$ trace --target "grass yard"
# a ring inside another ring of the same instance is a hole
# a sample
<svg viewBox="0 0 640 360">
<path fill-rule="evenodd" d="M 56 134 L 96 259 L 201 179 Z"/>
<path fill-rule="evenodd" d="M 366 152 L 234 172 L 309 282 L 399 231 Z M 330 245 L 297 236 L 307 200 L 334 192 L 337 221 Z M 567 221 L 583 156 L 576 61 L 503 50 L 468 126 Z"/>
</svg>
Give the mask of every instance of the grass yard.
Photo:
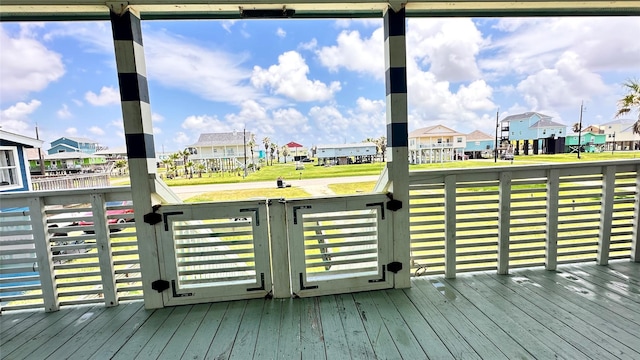
<svg viewBox="0 0 640 360">
<path fill-rule="evenodd" d="M 185 200 L 185 202 L 206 202 L 219 201 L 242 200 L 246 200 L 256 198 L 289 198 L 287 199 L 309 197 L 312 195 L 299 188 L 293 187 L 280 189 L 276 188 L 250 189 L 240 190 L 233 190 L 210 192 L 195 196 Z"/>
</svg>

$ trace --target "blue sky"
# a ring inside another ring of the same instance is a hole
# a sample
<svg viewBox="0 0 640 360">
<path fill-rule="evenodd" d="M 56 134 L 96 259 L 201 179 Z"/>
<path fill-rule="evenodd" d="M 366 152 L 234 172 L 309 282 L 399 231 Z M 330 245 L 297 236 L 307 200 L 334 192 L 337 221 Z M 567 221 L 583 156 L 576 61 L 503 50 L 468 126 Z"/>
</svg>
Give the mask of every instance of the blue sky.
<svg viewBox="0 0 640 360">
<path fill-rule="evenodd" d="M 260 145 L 264 136 L 281 145 L 293 140 L 306 146 L 360 141 L 385 135 L 385 99 L 382 19 L 355 20 L 143 21 L 143 31 L 156 151 L 176 151 L 195 142 L 201 132 L 253 131 Z M 493 134 L 497 109 L 501 117 L 528 111 L 540 111 L 569 126 L 578 121 L 581 101 L 585 101 L 584 125 L 605 123 L 612 119 L 623 90 L 620 84 L 627 78 L 640 78 L 640 22 L 637 17 L 588 18 L 445 19 L 409 19 L 407 27 L 409 114 L 409 130 L 439 124 L 467 133 L 478 130 Z M 109 22 L 61 22 L 57 23 L 1 23 L 0 31 L 0 122 L 3 130 L 34 137 L 37 123 L 41 139 L 48 143 L 62 136 L 89 137 L 111 148 L 125 146 L 111 31 Z"/>
</svg>

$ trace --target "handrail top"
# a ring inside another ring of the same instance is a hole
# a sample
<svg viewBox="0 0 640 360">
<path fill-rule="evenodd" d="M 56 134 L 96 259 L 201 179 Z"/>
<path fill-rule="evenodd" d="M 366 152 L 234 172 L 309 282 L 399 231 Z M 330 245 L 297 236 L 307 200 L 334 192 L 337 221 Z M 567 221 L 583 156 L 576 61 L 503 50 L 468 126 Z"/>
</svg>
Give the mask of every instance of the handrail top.
<svg viewBox="0 0 640 360">
<path fill-rule="evenodd" d="M 345 1 L 333 0 L 304 0 L 275 2 L 271 0 L 254 0 L 250 2 L 235 0 L 135 0 L 116 2 L 107 2 L 103 0 L 3 0 L 0 6 L 0 21 L 52 21 L 75 20 L 109 20 L 109 5 L 115 9 L 130 7 L 141 15 L 142 19 L 163 19 L 167 20 L 190 19 L 231 19 L 254 18 L 334 18 L 381 17 L 386 9 L 391 8 L 398 10 L 404 8 L 408 17 L 453 17 L 549 16 L 640 16 L 640 1 L 631 0 L 617 1 L 587 0 L 558 0 L 554 1 L 524 0 L 520 1 L 504 0 L 352 0 Z"/>
<path fill-rule="evenodd" d="M 124 193 L 131 193 L 131 186 L 112 186 L 108 187 L 100 187 L 76 189 L 55 190 L 37 191 L 18 191 L 14 192 L 0 193 L 0 199 L 16 199 L 35 196 L 40 197 L 59 196 L 63 195 L 67 196 L 78 195 L 91 195 L 97 193 L 109 194 Z"/>
</svg>

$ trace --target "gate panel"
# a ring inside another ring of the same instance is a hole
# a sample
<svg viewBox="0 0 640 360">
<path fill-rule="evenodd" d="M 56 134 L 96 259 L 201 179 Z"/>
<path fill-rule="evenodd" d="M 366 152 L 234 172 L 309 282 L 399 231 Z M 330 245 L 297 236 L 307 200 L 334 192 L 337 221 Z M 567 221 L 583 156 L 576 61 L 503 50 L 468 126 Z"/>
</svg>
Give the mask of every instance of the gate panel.
<svg viewBox="0 0 640 360">
<path fill-rule="evenodd" d="M 388 271 L 387 264 L 392 260 L 391 233 L 391 215 L 385 207 L 387 199 L 385 194 L 374 194 L 340 198 L 295 200 L 287 202 L 287 217 L 289 238 L 292 292 L 298 296 L 311 296 L 389 288 L 393 286 L 393 274 Z"/>
<path fill-rule="evenodd" d="M 203 203 L 184 205 L 166 205 L 158 209 L 163 221 L 155 226 L 161 240 L 161 263 L 167 288 L 163 293 L 166 306 L 262 297 L 266 296 L 271 290 L 271 284 L 268 235 L 267 203 L 263 200 L 220 203 Z"/>
</svg>

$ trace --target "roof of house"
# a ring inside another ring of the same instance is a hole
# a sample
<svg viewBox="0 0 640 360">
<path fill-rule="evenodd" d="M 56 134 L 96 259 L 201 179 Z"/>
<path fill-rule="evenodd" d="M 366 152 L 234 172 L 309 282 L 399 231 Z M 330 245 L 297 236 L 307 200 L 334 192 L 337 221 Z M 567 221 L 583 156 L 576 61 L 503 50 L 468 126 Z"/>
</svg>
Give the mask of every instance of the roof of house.
<svg viewBox="0 0 640 360">
<path fill-rule="evenodd" d="M 529 127 L 532 128 L 538 128 L 557 127 L 566 127 L 566 125 L 562 124 L 552 121 L 550 117 L 548 118 L 543 118 L 538 121 Z"/>
<path fill-rule="evenodd" d="M 122 147 L 111 148 L 98 151 L 93 154 L 98 155 L 103 155 L 103 156 L 115 154 L 113 155 L 127 155 L 127 151 L 126 146 L 120 146 Z"/>
<path fill-rule="evenodd" d="M 71 150 L 68 152 L 79 152 L 79 148 L 74 147 L 70 145 L 62 143 L 58 144 L 57 144 L 51 147 L 48 151 L 55 148 L 59 147 L 63 147 Z"/>
<path fill-rule="evenodd" d="M 234 132 L 214 133 L 202 133 L 199 138 L 197 142 L 191 146 L 213 146 L 236 145 L 242 145 L 250 139 L 252 134 L 251 132 L 235 131 Z"/>
<path fill-rule="evenodd" d="M 501 122 L 506 122 L 518 120 L 530 119 L 532 116 L 537 115 L 541 118 L 551 118 L 550 116 L 536 112 L 527 112 L 520 114 L 516 114 L 505 117 Z"/>
<path fill-rule="evenodd" d="M 428 136 L 447 135 L 451 136 L 454 135 L 465 135 L 450 128 L 446 127 L 442 125 L 435 125 L 427 127 L 417 129 L 409 133 L 409 138 L 416 138 L 424 136 Z"/>
<path fill-rule="evenodd" d="M 40 148 L 42 145 L 44 141 L 40 140 L 22 135 L 9 132 L 0 129 L 0 139 L 20 144 L 24 145 L 26 147 L 31 147 Z"/>
<path fill-rule="evenodd" d="M 633 124 L 636 120 L 630 119 L 616 119 L 609 122 L 600 125 L 603 126 L 615 125 L 618 124 L 625 125 L 629 124 L 629 125 Z"/>
<path fill-rule="evenodd" d="M 467 141 L 471 141 L 490 140 L 495 140 L 495 137 L 494 137 L 483 132 L 478 130 L 477 130 L 467 134 Z"/>
<path fill-rule="evenodd" d="M 88 138 L 80 137 L 61 137 L 61 138 L 54 140 L 54 142 L 57 141 L 64 139 L 68 139 L 74 141 L 78 143 L 84 143 L 97 144 L 98 142 Z"/>
<path fill-rule="evenodd" d="M 300 144 L 292 141 L 292 142 L 287 143 L 285 146 L 287 146 L 289 148 L 301 148 L 304 146 Z"/>
<path fill-rule="evenodd" d="M 317 145 L 317 150 L 324 149 L 334 149 L 347 148 L 351 148 L 376 147 L 377 149 L 377 145 L 373 143 L 369 142 L 364 142 L 360 143 L 338 144 L 333 144 Z"/>
</svg>

